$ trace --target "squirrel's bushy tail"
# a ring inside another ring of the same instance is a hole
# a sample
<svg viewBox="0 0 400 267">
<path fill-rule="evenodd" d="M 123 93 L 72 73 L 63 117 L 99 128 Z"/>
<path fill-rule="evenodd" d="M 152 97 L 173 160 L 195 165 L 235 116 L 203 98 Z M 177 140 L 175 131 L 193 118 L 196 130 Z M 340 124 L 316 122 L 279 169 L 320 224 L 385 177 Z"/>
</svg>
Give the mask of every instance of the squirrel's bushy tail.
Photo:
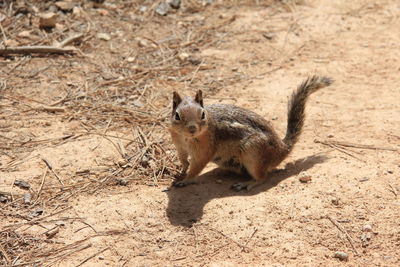
<svg viewBox="0 0 400 267">
<path fill-rule="evenodd" d="M 288 120 L 286 136 L 284 137 L 283 142 L 287 145 L 290 152 L 297 141 L 301 133 L 304 122 L 305 116 L 305 105 L 308 98 L 311 94 L 324 87 L 329 86 L 333 82 L 330 78 L 324 77 L 312 76 L 304 81 L 293 93 L 288 103 Z"/>
</svg>

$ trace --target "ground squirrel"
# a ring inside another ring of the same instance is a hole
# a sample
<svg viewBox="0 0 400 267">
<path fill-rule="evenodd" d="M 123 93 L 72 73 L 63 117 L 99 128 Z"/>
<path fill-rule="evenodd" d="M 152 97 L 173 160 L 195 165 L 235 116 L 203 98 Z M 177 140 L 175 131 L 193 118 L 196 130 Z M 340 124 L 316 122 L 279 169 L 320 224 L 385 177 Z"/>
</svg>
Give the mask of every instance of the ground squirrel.
<svg viewBox="0 0 400 267">
<path fill-rule="evenodd" d="M 209 161 L 216 163 L 220 168 L 243 174 L 248 174 L 253 178 L 250 182 L 232 184 L 234 190 L 250 189 L 266 180 L 268 173 L 286 158 L 292 150 L 300 135 L 304 123 L 305 113 L 305 105 L 308 97 L 317 90 L 331 84 L 332 80 L 330 78 L 314 76 L 305 80 L 293 93 L 288 104 L 288 120 L 285 138 L 281 140 L 269 122 L 256 113 L 233 105 L 222 104 L 204 105 L 201 89 L 197 92 L 195 98 L 188 97 L 182 98 L 177 92 L 173 92 L 173 108 L 169 130 L 174 144 L 178 152 L 178 156 L 182 164 L 182 170 L 181 175 L 184 179 L 175 183 L 175 186 L 181 187 L 195 182 L 198 175 Z"/>
</svg>

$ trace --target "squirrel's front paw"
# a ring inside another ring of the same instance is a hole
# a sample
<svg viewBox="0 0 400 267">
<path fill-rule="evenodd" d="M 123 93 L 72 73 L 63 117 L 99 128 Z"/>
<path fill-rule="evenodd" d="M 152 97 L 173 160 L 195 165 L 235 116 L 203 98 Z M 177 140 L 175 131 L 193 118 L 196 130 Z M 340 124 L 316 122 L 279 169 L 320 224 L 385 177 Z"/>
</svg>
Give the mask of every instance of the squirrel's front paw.
<svg viewBox="0 0 400 267">
<path fill-rule="evenodd" d="M 176 187 L 184 187 L 188 185 L 193 184 L 196 182 L 192 180 L 190 180 L 184 179 L 184 180 L 176 182 L 174 185 Z"/>
<path fill-rule="evenodd" d="M 187 175 L 186 174 L 186 173 L 181 172 L 179 173 L 174 176 L 176 178 L 174 179 L 181 180 L 185 179 Z"/>
</svg>

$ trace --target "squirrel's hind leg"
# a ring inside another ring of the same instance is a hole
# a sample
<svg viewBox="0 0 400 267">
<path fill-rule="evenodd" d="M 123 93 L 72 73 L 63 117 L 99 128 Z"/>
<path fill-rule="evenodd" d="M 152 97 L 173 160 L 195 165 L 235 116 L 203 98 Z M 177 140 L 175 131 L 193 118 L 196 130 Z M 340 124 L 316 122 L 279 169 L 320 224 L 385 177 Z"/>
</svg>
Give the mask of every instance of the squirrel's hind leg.
<svg viewBox="0 0 400 267">
<path fill-rule="evenodd" d="M 277 150 L 265 135 L 259 134 L 261 135 L 255 135 L 251 138 L 247 140 L 242 146 L 241 162 L 245 168 L 252 178 L 252 180 L 247 182 L 239 183 L 233 185 L 232 187 L 235 191 L 239 191 L 245 189 L 250 190 L 255 187 L 263 183 L 267 180 L 269 171 L 276 166 L 279 161 L 279 155 L 276 154 Z"/>
</svg>

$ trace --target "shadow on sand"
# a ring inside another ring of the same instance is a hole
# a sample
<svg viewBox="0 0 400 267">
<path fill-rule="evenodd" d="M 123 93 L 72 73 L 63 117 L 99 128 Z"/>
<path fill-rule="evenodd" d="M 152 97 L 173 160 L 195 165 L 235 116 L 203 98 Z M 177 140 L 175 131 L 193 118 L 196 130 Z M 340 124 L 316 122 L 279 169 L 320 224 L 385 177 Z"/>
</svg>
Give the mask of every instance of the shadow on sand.
<svg viewBox="0 0 400 267">
<path fill-rule="evenodd" d="M 167 216 L 171 224 L 189 227 L 195 222 L 199 221 L 203 215 L 203 208 L 209 201 L 215 198 L 221 198 L 233 196 L 244 196 L 255 195 L 261 192 L 265 192 L 274 187 L 287 178 L 309 169 L 315 165 L 324 162 L 328 158 L 325 156 L 315 155 L 297 160 L 293 163 L 287 163 L 284 169 L 277 169 L 271 173 L 269 181 L 248 191 L 243 191 L 237 192 L 230 189 L 230 185 L 247 179 L 225 171 L 218 168 L 212 170 L 202 175 L 199 179 L 200 183 L 181 188 L 171 187 L 167 193 L 169 200 L 167 210 Z M 216 178 L 223 181 L 219 184 L 215 182 Z"/>
</svg>

